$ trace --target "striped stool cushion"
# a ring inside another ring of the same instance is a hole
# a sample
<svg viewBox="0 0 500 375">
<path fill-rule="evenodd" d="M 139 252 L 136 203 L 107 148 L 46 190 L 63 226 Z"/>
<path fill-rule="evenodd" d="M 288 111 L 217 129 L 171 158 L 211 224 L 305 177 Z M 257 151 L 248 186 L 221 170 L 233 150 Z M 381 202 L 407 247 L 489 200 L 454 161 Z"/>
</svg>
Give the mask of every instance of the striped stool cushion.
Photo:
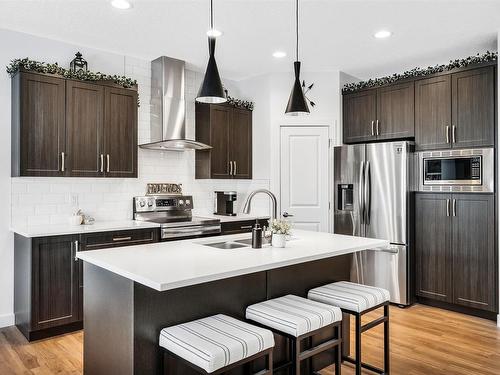
<svg viewBox="0 0 500 375">
<path fill-rule="evenodd" d="M 274 338 L 272 332 L 266 329 L 260 328 L 222 314 L 217 315 L 162 329 L 159 340 L 159 345 L 169 351 L 210 373 L 270 348 L 274 347 Z"/>
<path fill-rule="evenodd" d="M 342 320 L 342 314 L 339 308 L 292 295 L 282 297 L 262 302 L 247 307 L 246 312 L 246 318 L 291 335 L 296 337 Z"/>
<path fill-rule="evenodd" d="M 308 293 L 308 298 L 312 300 L 329 304 L 340 307 L 340 308 L 356 312 L 362 312 L 368 309 L 376 306 L 384 302 L 389 301 L 390 295 L 388 291 L 381 288 L 354 283 L 343 281 L 325 285 L 311 290 Z"/>
</svg>

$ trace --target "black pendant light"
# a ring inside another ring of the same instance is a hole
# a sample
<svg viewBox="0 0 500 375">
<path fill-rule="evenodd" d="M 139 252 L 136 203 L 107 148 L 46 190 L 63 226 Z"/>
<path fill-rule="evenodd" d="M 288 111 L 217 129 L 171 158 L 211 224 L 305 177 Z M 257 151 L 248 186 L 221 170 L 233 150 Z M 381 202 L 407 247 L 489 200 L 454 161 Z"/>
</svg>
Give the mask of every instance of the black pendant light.
<svg viewBox="0 0 500 375">
<path fill-rule="evenodd" d="M 299 4 L 298 0 L 296 0 L 296 60 L 294 63 L 295 80 L 292 89 L 286 109 L 285 114 L 295 116 L 305 114 L 309 114 L 309 110 L 308 106 L 300 81 L 300 68 L 301 64 L 299 60 Z"/>
<path fill-rule="evenodd" d="M 208 37 L 209 51 L 209 59 L 204 78 L 195 101 L 206 103 L 222 103 L 227 101 L 220 77 L 215 59 L 215 48 L 216 40 L 215 36 L 211 35 Z M 213 0 L 210 0 L 210 30 L 213 31 Z"/>
</svg>

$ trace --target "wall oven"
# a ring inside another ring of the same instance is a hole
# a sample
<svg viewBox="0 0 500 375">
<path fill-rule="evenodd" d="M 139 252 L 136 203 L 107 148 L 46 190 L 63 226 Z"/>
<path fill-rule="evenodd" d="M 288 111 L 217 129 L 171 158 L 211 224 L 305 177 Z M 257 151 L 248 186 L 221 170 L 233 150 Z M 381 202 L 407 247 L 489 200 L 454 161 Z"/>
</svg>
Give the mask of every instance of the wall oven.
<svg viewBox="0 0 500 375">
<path fill-rule="evenodd" d="M 419 163 L 419 191 L 447 192 L 494 192 L 494 148 L 481 148 L 479 149 L 444 150 L 438 151 L 426 151 L 418 153 Z"/>
</svg>

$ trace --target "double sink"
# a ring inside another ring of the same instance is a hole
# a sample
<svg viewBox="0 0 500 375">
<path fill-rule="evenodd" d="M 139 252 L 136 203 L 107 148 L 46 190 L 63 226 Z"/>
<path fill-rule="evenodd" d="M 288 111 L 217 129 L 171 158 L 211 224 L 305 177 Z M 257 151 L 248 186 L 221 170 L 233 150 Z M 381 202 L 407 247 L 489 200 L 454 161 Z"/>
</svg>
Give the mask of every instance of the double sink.
<svg viewBox="0 0 500 375">
<path fill-rule="evenodd" d="M 218 242 L 208 243 L 203 243 L 203 245 L 215 248 L 222 249 L 226 249 L 230 250 L 235 249 L 247 247 L 250 247 L 252 243 L 252 239 L 250 238 L 248 239 L 244 239 L 229 241 Z M 262 240 L 262 244 L 263 246 L 269 244 L 269 240 L 264 238 Z"/>
</svg>

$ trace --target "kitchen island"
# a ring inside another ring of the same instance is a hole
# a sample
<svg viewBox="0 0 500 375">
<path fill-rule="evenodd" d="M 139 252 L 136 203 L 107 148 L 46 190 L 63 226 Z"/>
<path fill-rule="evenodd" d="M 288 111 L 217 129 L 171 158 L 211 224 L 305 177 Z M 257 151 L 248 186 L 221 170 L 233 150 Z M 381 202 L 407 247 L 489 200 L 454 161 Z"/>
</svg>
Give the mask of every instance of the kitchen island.
<svg viewBox="0 0 500 375">
<path fill-rule="evenodd" d="M 89 375 L 104 374 L 164 374 L 188 374 L 192 372 L 170 357 L 168 365 L 164 370 L 162 352 L 158 345 L 158 333 L 164 327 L 219 313 L 242 319 L 247 305 L 290 293 L 305 296 L 309 289 L 330 282 L 349 279 L 351 253 L 367 249 L 386 246 L 388 241 L 373 239 L 296 230 L 293 237 L 283 249 L 268 247 L 257 249 L 246 247 L 227 249 L 208 246 L 215 243 L 235 243 L 250 237 L 246 234 L 177 241 L 102 250 L 80 252 L 76 255 L 84 261 L 85 288 L 84 293 L 84 373 Z M 276 361 L 285 358 L 284 342 L 278 338 Z M 315 360 L 315 369 L 328 364 L 330 359 L 323 357 Z"/>
</svg>

